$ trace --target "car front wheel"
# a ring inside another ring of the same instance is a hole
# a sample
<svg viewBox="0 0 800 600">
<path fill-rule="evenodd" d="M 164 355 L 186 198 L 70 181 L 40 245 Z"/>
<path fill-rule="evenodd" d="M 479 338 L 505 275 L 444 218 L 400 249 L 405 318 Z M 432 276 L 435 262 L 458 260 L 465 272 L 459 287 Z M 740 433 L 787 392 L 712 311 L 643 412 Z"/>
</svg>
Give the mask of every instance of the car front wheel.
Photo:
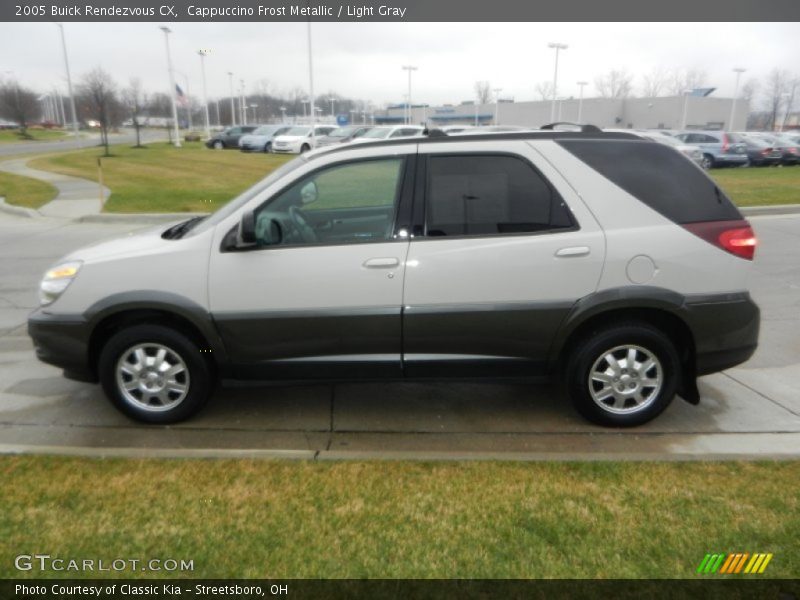
<svg viewBox="0 0 800 600">
<path fill-rule="evenodd" d="M 681 373 L 680 363 L 676 349 L 670 338 L 660 330 L 644 322 L 626 322 L 595 330 L 575 347 L 569 359 L 567 370 L 567 388 L 574 407 L 579 413 L 592 422 L 606 426 L 625 427 L 640 425 L 656 417 L 669 405 L 676 393 Z"/>
<path fill-rule="evenodd" d="M 267 153 L 271 152 L 272 148 L 271 143 L 267 142 L 269 143 L 266 143 L 263 149 L 264 154 L 265 153 Z"/>
<path fill-rule="evenodd" d="M 303 144 L 301 147 L 300 152 L 301 154 L 306 152 L 310 150 L 310 146 L 307 144 Z"/>
<path fill-rule="evenodd" d="M 224 147 L 224 145 L 222 141 L 218 140 L 213 143 L 213 148 L 216 150 L 222 150 Z"/>
<path fill-rule="evenodd" d="M 210 366 L 201 353 L 198 345 L 176 330 L 158 325 L 136 325 L 118 332 L 111 337 L 101 352 L 98 364 L 99 377 L 105 394 L 118 409 L 131 418 L 142 422 L 163 424 L 181 421 L 197 413 L 205 404 L 210 396 L 213 379 Z"/>
</svg>

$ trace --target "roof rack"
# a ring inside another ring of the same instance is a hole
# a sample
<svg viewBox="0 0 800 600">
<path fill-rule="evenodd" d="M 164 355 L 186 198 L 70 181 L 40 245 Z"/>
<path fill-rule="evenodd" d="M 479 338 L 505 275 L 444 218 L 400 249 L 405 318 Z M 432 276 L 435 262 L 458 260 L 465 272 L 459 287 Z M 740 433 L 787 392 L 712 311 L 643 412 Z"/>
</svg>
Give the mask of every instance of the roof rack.
<svg viewBox="0 0 800 600">
<path fill-rule="evenodd" d="M 565 125 L 577 128 L 578 131 L 585 133 L 598 133 L 603 131 L 595 125 L 587 124 L 582 124 L 570 122 L 555 122 L 553 123 L 547 124 L 540 127 L 541 130 L 551 130 L 555 131 L 557 127 Z"/>
</svg>

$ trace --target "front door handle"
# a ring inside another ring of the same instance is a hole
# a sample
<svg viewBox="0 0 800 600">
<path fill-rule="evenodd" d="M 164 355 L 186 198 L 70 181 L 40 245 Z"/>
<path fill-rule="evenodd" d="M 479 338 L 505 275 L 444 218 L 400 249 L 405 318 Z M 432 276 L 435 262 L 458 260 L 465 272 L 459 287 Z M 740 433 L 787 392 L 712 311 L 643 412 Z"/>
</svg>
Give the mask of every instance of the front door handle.
<svg viewBox="0 0 800 600">
<path fill-rule="evenodd" d="M 366 268 L 393 268 L 398 266 L 400 262 L 398 258 L 384 257 L 382 258 L 371 258 L 365 261 L 362 265 Z"/>
<path fill-rule="evenodd" d="M 573 247 L 567 247 L 559 249 L 555 254 L 556 257 L 574 257 L 585 256 L 590 254 L 590 248 L 587 246 L 577 246 Z"/>
</svg>

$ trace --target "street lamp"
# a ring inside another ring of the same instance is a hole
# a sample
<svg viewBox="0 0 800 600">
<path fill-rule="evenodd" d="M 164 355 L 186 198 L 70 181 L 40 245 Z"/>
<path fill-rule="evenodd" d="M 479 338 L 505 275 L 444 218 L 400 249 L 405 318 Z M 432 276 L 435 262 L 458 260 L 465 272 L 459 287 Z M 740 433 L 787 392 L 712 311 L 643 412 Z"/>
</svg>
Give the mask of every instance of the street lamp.
<svg viewBox="0 0 800 600">
<path fill-rule="evenodd" d="M 282 116 L 282 123 L 285 123 L 286 121 L 286 108 L 285 106 L 281 106 L 280 109 Z"/>
<path fill-rule="evenodd" d="M 175 96 L 176 90 L 169 43 L 169 35 L 171 31 L 167 26 L 161 26 L 160 29 L 164 32 L 165 38 L 165 43 L 167 58 L 171 100 L 173 121 L 174 135 L 175 133 L 174 146 L 177 148 L 181 147 L 179 136 L 177 109 Z"/>
<path fill-rule="evenodd" d="M 553 92 L 551 108 L 551 122 L 554 122 L 556 117 L 556 104 L 557 86 L 558 66 L 559 50 L 566 50 L 569 46 L 566 44 L 552 42 L 548 44 L 549 48 L 555 49 L 555 62 L 553 86 Z"/>
<path fill-rule="evenodd" d="M 231 126 L 236 126 L 235 109 L 234 97 L 233 78 L 233 72 L 228 71 L 230 72 L 227 73 L 229 77 L 230 97 L 231 122 Z"/>
<path fill-rule="evenodd" d="M 309 100 L 306 98 L 307 99 L 302 99 L 301 102 L 303 106 L 303 116 L 304 120 L 307 120 L 307 110 L 306 106 L 309 104 Z"/>
<path fill-rule="evenodd" d="M 493 92 L 495 93 L 495 113 L 494 124 L 497 125 L 499 124 L 499 107 L 500 93 L 502 90 L 502 88 L 493 88 Z"/>
<path fill-rule="evenodd" d="M 246 105 L 245 84 L 243 79 L 240 79 L 240 109 L 241 113 L 242 125 L 247 125 L 246 112 Z"/>
<path fill-rule="evenodd" d="M 204 60 L 206 55 L 210 53 L 210 50 L 201 49 L 197 51 L 201 61 L 202 82 L 203 90 L 204 116 L 205 116 L 205 129 L 206 139 L 210 138 L 210 123 L 207 93 L 206 77 Z"/>
<path fill-rule="evenodd" d="M 335 108 L 334 110 L 335 102 L 335 97 L 332 96 L 328 98 L 331 104 L 331 117 L 335 119 Z"/>
<path fill-rule="evenodd" d="M 255 103 L 253 103 L 248 105 L 248 108 L 252 108 L 253 110 L 253 120 L 254 124 L 257 123 L 258 119 L 257 109 L 259 105 Z"/>
<path fill-rule="evenodd" d="M 584 91 L 584 87 L 589 83 L 585 81 L 578 81 L 577 84 L 580 88 L 579 96 L 578 111 L 578 115 L 577 120 L 579 124 L 582 122 L 582 107 Z"/>
<path fill-rule="evenodd" d="M 683 114 L 682 113 L 681 129 L 686 129 L 687 122 L 688 116 L 688 100 L 690 93 L 694 90 L 688 89 L 683 91 L 684 95 Z"/>
<path fill-rule="evenodd" d="M 410 124 L 412 120 L 411 113 L 411 77 L 412 71 L 418 70 L 418 67 L 410 65 L 403 65 L 402 70 L 408 71 L 408 82 L 407 119 L 405 119 L 405 124 Z"/>
<path fill-rule="evenodd" d="M 740 67 L 736 67 L 732 69 L 736 74 L 736 80 L 731 109 L 731 113 L 728 128 L 728 130 L 733 130 L 734 126 L 734 121 L 736 104 L 738 92 L 740 77 L 742 73 L 746 72 L 746 69 Z"/>
<path fill-rule="evenodd" d="M 314 100 L 313 69 L 312 36 L 311 25 L 310 19 L 307 23 L 307 35 L 308 55 L 309 77 L 309 86 L 310 114 L 312 119 L 311 138 L 311 144 L 313 148 L 316 144 L 316 131 L 314 126 L 313 126 L 316 121 L 316 114 Z"/>
<path fill-rule="evenodd" d="M 78 122 L 75 101 L 73 92 L 70 72 L 63 25 L 57 22 L 60 31 L 63 55 L 67 79 L 68 89 L 72 114 L 72 119 L 73 131 L 76 141 L 79 141 L 78 126 Z"/>
</svg>

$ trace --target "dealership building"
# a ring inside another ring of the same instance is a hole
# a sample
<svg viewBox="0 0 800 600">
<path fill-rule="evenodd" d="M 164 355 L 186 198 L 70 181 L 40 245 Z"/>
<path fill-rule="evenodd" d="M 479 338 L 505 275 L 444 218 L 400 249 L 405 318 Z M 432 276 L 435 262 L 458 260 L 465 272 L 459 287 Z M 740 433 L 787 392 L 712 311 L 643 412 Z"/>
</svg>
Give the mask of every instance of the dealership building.
<svg viewBox="0 0 800 600">
<path fill-rule="evenodd" d="M 499 125 L 515 125 L 537 128 L 553 121 L 590 123 L 602 128 L 689 129 L 707 129 L 737 131 L 745 130 L 749 108 L 748 102 L 740 98 L 736 102 L 733 123 L 729 123 L 734 99 L 709 97 L 712 90 L 703 89 L 684 96 L 641 98 L 604 98 L 564 99 L 556 102 L 555 119 L 552 118 L 552 104 L 551 100 L 517 102 L 503 101 L 487 104 L 466 103 L 440 106 L 411 105 L 411 119 L 414 124 L 426 124 L 430 127 L 462 124 Z M 374 114 L 375 124 L 403 124 L 407 107 L 401 104 L 391 106 Z"/>
</svg>

